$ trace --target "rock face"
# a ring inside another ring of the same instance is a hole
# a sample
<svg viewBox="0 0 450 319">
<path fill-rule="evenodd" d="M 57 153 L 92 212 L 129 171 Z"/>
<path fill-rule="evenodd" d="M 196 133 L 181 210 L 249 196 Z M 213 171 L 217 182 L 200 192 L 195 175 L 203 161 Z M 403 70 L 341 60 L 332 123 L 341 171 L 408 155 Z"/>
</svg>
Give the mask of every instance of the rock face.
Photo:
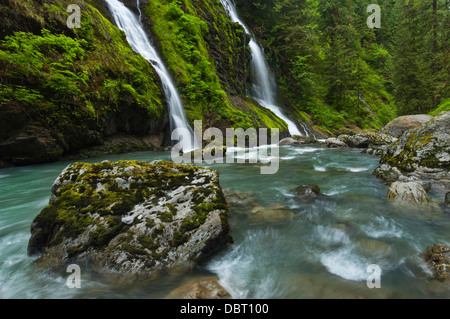
<svg viewBox="0 0 450 319">
<path fill-rule="evenodd" d="M 401 116 L 394 119 L 384 126 L 379 132 L 390 135 L 397 138 L 401 136 L 405 131 L 420 126 L 426 122 L 432 119 L 432 116 L 422 114 L 418 115 L 413 115 Z"/>
<path fill-rule="evenodd" d="M 416 181 L 404 182 L 398 181 L 391 184 L 387 194 L 387 199 L 401 204 L 409 204 L 419 206 L 428 205 L 432 202 L 427 193 L 420 182 Z"/>
<path fill-rule="evenodd" d="M 96 164 L 76 163 L 68 166 L 54 182 L 50 204 L 36 217 L 31 226 L 31 236 L 28 248 L 29 254 L 40 254 L 39 263 L 52 268 L 58 268 L 69 263 L 84 265 L 94 272 L 111 275 L 133 274 L 147 276 L 158 270 L 180 265 L 190 267 L 203 260 L 225 246 L 231 239 L 227 217 L 228 209 L 220 186 L 217 172 L 204 168 L 163 161 L 148 162 L 130 161 L 111 162 L 106 161 Z"/>
<path fill-rule="evenodd" d="M 326 146 L 331 148 L 340 147 L 348 147 L 348 145 L 342 141 L 336 138 L 332 137 L 325 140 L 325 142 L 324 142 Z"/>
<path fill-rule="evenodd" d="M 419 127 L 407 131 L 396 141 L 386 148 L 381 157 L 380 165 L 374 172 L 377 176 L 391 182 L 396 180 L 400 175 L 411 176 L 416 176 L 420 178 L 445 179 L 449 180 L 450 158 L 450 112 L 442 112 L 442 113 Z"/>
<path fill-rule="evenodd" d="M 442 244 L 435 244 L 428 247 L 427 248 L 423 256 L 424 259 L 433 273 L 434 277 L 435 278 L 442 281 L 447 280 L 450 276 L 450 247 Z"/>
</svg>

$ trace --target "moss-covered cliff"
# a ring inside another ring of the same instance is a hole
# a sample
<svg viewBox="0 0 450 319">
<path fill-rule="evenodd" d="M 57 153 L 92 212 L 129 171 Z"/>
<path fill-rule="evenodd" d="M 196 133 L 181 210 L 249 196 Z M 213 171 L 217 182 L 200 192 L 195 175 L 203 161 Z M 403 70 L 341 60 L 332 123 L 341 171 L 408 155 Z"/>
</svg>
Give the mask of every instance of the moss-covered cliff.
<svg viewBox="0 0 450 319">
<path fill-rule="evenodd" d="M 149 33 L 154 35 L 159 48 L 166 62 L 178 85 L 185 104 L 186 111 L 191 120 L 203 120 L 205 126 L 228 127 L 260 127 L 279 128 L 282 133 L 287 133 L 287 124 L 272 113 L 246 97 L 246 92 L 250 85 L 249 80 L 249 64 L 251 56 L 248 46 L 249 39 L 242 27 L 231 21 L 218 0 L 181 0 L 175 1 L 157 0 L 155 1 L 141 1 L 141 12 L 145 13 L 143 19 L 149 29 Z"/>
<path fill-rule="evenodd" d="M 121 134 L 144 136 L 153 135 L 154 144 L 161 144 L 164 136 L 167 143 L 169 134 L 167 108 L 159 78 L 149 63 L 131 49 L 124 34 L 115 26 L 104 1 L 94 0 L 76 2 L 81 8 L 81 28 L 68 28 L 66 21 L 71 13 L 66 10 L 73 1 L 46 1 L 6 0 L 0 7 L 2 26 L 0 33 L 0 72 L 1 76 L 0 99 L 0 139 L 1 161 L 14 164 L 26 164 L 53 160 L 91 146 L 102 145 L 109 137 Z M 161 53 L 178 87 L 190 120 L 203 120 L 204 127 L 259 127 L 280 128 L 282 135 L 287 133 L 286 123 L 247 97 L 249 60 L 248 39 L 240 26 L 231 22 L 218 1 L 193 0 L 177 1 L 123 1 L 141 16 L 149 34 Z"/>
<path fill-rule="evenodd" d="M 0 71 L 1 77 L 0 98 L 0 148 L 3 160 L 16 164 L 23 164 L 53 160 L 64 154 L 73 152 L 83 147 L 102 144 L 104 138 L 119 133 L 143 135 L 158 134 L 163 131 L 167 121 L 167 112 L 158 76 L 145 59 L 132 51 L 121 31 L 111 23 L 99 9 L 106 13 L 105 9 L 97 1 L 79 2 L 82 14 L 81 28 L 67 28 L 66 21 L 69 15 L 66 11 L 71 1 L 28 1 L 8 0 L 0 5 L 0 13 L 3 25 L 0 49 Z"/>
</svg>

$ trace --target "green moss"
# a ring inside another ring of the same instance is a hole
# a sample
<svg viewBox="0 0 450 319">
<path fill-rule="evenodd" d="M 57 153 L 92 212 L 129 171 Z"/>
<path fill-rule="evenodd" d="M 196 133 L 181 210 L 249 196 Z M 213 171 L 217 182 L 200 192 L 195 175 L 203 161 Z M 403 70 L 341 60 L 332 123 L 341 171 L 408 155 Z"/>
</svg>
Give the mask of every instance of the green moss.
<svg viewBox="0 0 450 319">
<path fill-rule="evenodd" d="M 41 246 L 46 247 L 57 244 L 68 238 L 75 238 L 83 234 L 89 236 L 86 244 L 80 247 L 68 247 L 67 252 L 70 259 L 90 248 L 99 249 L 108 247 L 112 240 L 117 238 L 116 244 L 129 254 L 130 258 L 137 258 L 145 254 L 158 258 L 168 253 L 163 251 L 156 254 L 161 236 L 167 237 L 165 223 L 171 223 L 171 228 L 175 227 L 173 242 L 176 246 L 183 244 L 189 239 L 190 233 L 202 225 L 211 211 L 217 209 L 226 210 L 225 200 L 222 192 L 214 188 L 205 188 L 199 187 L 194 190 L 194 194 L 203 196 L 193 209 L 194 215 L 181 221 L 174 218 L 178 211 L 174 204 L 166 203 L 165 208 L 148 218 L 138 221 L 146 224 L 148 236 L 144 235 L 135 236 L 130 230 L 132 226 L 122 223 L 122 217 L 127 214 L 137 205 L 146 202 L 153 193 L 148 189 L 166 188 L 169 183 L 173 189 L 186 183 L 186 177 L 192 179 L 195 172 L 202 168 L 191 165 L 179 165 L 171 162 L 161 161 L 155 165 L 147 162 L 131 161 L 121 161 L 113 163 L 107 161 L 99 163 L 90 164 L 82 163 L 75 163 L 66 169 L 64 174 L 59 177 L 59 181 L 65 184 L 57 189 L 55 199 L 36 218 L 34 222 L 38 227 L 45 230 L 48 242 L 43 242 Z M 115 181 L 119 178 L 129 181 L 129 188 L 120 188 Z M 203 201 L 215 191 L 215 199 L 208 204 Z M 109 185 L 115 185 L 107 191 L 102 189 Z M 156 224 L 155 219 L 160 219 L 162 223 Z"/>
<path fill-rule="evenodd" d="M 46 127 L 70 139 L 75 129 L 80 133 L 93 131 L 101 135 L 103 123 L 108 115 L 124 111 L 124 109 L 131 108 L 143 116 L 162 119 L 166 114 L 163 93 L 158 76 L 148 62 L 132 50 L 122 32 L 107 19 L 93 6 L 91 1 L 80 3 L 82 14 L 81 28 L 68 30 L 66 26 L 66 7 L 73 2 L 67 0 L 48 2 L 36 2 L 31 6 L 25 1 L 14 1 L 14 5 L 20 13 L 33 21 L 38 21 L 44 28 L 33 33 L 21 32 L 23 26 L 19 26 L 12 21 L 8 24 L 19 28 L 0 42 L 0 72 L 2 76 L 2 85 L 0 89 L 0 108 L 19 108 L 32 119 L 44 123 Z M 141 128 L 132 128 L 137 131 Z M 81 138 L 81 143 L 86 142 Z"/>
<path fill-rule="evenodd" d="M 142 247 L 146 249 L 148 249 L 152 251 L 156 250 L 159 246 L 157 242 L 153 241 L 152 238 L 149 237 L 144 235 L 139 235 L 137 238 L 137 240 Z"/>
<path fill-rule="evenodd" d="M 157 212 L 156 214 L 161 221 L 165 223 L 172 222 L 174 214 L 170 211 L 166 211 L 162 212 Z"/>
<path fill-rule="evenodd" d="M 148 2 L 145 10 L 147 14 L 154 22 L 152 30 L 159 39 L 163 56 L 176 80 L 180 85 L 180 89 L 185 105 L 188 116 L 192 119 L 202 119 L 204 113 L 208 110 L 216 110 L 223 109 L 227 104 L 226 95 L 221 86 L 215 67 L 215 63 L 210 57 L 206 40 L 209 34 L 207 23 L 197 16 L 197 12 L 190 1 L 170 1 L 160 0 Z"/>
<path fill-rule="evenodd" d="M 90 233 L 89 237 L 88 246 L 97 248 L 107 246 L 111 239 L 112 239 L 129 227 L 121 223 L 121 218 L 117 216 L 111 216 L 104 219 L 107 224 L 106 226 L 102 224 L 97 224 L 97 229 Z"/>
</svg>

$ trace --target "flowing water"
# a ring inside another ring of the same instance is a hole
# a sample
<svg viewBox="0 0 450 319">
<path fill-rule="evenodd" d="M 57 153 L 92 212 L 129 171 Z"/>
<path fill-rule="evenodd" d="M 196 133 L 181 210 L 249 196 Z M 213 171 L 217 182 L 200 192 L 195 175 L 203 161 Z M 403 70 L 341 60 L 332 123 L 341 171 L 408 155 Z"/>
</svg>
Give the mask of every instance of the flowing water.
<svg viewBox="0 0 450 319">
<path fill-rule="evenodd" d="M 189 124 L 184 108 L 183 104 L 169 73 L 160 57 L 148 37 L 140 21 L 136 15 L 121 2 L 117 0 L 106 0 L 113 17 L 118 27 L 126 34 L 127 40 L 134 51 L 142 55 L 145 59 L 149 61 L 160 77 L 163 87 L 168 105 L 170 120 L 171 130 L 179 129 L 183 133 L 183 137 L 180 143 L 181 148 L 185 151 L 189 151 L 198 148 L 192 129 Z M 139 0 L 136 5 L 140 11 Z"/>
<path fill-rule="evenodd" d="M 82 271 L 81 289 L 71 289 L 66 286 L 67 274 L 46 272 L 34 266 L 35 257 L 26 256 L 31 222 L 48 203 L 52 182 L 70 162 L 61 162 L 0 170 L 0 298 L 162 298 L 180 285 L 194 278 L 217 275 L 222 285 L 236 298 L 450 298 L 449 286 L 431 279 L 430 273 L 420 256 L 430 244 L 439 243 L 450 245 L 450 217 L 443 212 L 417 211 L 391 206 L 385 199 L 388 186 L 371 174 L 378 163 L 378 158 L 355 150 L 302 146 L 282 146 L 280 150 L 279 172 L 272 175 L 260 175 L 260 164 L 209 164 L 204 166 L 220 171 L 220 184 L 230 198 L 230 223 L 234 243 L 190 273 L 174 272 L 150 282 L 129 283 L 125 282 L 105 282 Z M 105 160 L 135 159 L 140 160 L 170 159 L 170 152 L 141 152 L 83 160 L 87 162 L 99 162 Z M 325 196 L 311 202 L 305 202 L 294 198 L 292 191 L 296 186 L 312 183 L 318 185 Z M 290 210 L 291 214 L 285 218 L 257 218 L 250 211 L 256 206 Z M 369 289 L 366 284 L 369 274 L 366 267 L 374 263 L 381 268 L 380 288 Z M 434 193 L 433 198 L 442 201 L 444 194 Z M 258 156 L 258 150 L 254 148 L 247 157 Z"/>
<path fill-rule="evenodd" d="M 292 135 L 299 135 L 308 136 L 312 135 L 308 130 L 305 125 L 302 125 L 302 133 L 295 123 L 287 116 L 283 112 L 280 107 L 276 105 L 275 100 L 276 85 L 274 81 L 274 77 L 270 75 L 270 69 L 264 54 L 262 47 L 258 44 L 254 35 L 245 25 L 240 18 L 235 7 L 233 0 L 220 0 L 225 10 L 228 14 L 233 22 L 239 23 L 244 29 L 246 34 L 251 35 L 251 39 L 249 45 L 252 57 L 251 62 L 251 68 L 253 84 L 252 87 L 252 94 L 254 98 L 259 104 L 275 113 L 280 118 L 285 121 L 288 126 L 289 133 Z"/>
</svg>

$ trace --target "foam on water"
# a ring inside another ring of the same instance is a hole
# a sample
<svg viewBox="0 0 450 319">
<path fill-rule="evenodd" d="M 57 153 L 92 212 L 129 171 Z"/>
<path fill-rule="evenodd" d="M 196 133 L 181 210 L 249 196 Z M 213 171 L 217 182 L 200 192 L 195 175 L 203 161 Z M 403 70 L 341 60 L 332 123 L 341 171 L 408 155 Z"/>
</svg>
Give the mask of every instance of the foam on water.
<svg viewBox="0 0 450 319">
<path fill-rule="evenodd" d="M 371 264 L 371 261 L 365 260 L 360 256 L 353 253 L 353 247 L 350 245 L 339 249 L 324 253 L 320 257 L 320 261 L 326 268 L 329 272 L 333 274 L 348 280 L 355 281 L 363 281 L 367 280 L 368 275 L 367 270 L 367 266 Z"/>
</svg>

